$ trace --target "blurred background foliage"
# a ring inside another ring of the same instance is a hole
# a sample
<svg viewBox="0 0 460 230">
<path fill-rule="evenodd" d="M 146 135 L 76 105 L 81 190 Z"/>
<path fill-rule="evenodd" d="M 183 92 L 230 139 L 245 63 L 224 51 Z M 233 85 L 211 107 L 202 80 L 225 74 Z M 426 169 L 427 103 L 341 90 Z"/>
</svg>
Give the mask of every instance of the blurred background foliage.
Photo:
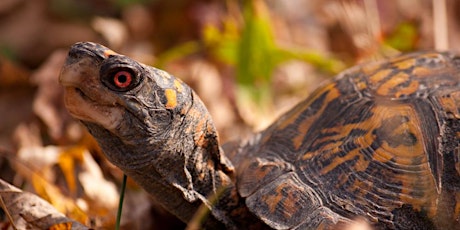
<svg viewBox="0 0 460 230">
<path fill-rule="evenodd" d="M 219 131 L 222 142 L 248 136 L 251 132 L 263 129 L 281 114 L 306 97 L 321 83 L 346 68 L 355 64 L 411 51 L 433 49 L 458 51 L 460 44 L 456 42 L 458 35 L 460 2 L 453 0 L 295 0 L 284 1 L 274 0 L 192 0 L 1 0 L 0 5 L 0 128 L 0 152 L 4 155 L 0 163 L 1 178 L 26 190 L 35 192 L 54 204 L 70 203 L 59 207 L 61 211 L 92 226 L 112 228 L 116 204 L 108 194 L 116 195 L 122 173 L 106 161 L 94 141 L 78 123 L 69 116 L 62 103 L 62 90 L 57 81 L 68 47 L 78 41 L 92 41 L 102 43 L 118 52 L 150 65 L 164 69 L 185 81 L 198 93 L 208 107 Z M 166 214 L 131 182 L 123 224 L 126 229 L 184 228 L 185 226 Z M 93 189 L 95 181 L 106 186 Z M 100 200 L 100 193 L 105 194 L 105 203 Z M 91 180 L 84 179 L 89 173 Z"/>
</svg>

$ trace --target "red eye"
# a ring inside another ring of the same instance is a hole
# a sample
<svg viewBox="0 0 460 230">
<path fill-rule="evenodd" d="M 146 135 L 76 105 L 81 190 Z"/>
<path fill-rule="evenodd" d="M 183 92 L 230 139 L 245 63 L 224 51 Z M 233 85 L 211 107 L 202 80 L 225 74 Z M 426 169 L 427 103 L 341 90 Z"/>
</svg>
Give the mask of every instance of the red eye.
<svg viewBox="0 0 460 230">
<path fill-rule="evenodd" d="M 126 71 L 120 71 L 116 73 L 113 78 L 113 81 L 116 86 L 120 88 L 125 88 L 129 86 L 131 84 L 132 80 L 132 75 L 130 72 Z"/>
</svg>

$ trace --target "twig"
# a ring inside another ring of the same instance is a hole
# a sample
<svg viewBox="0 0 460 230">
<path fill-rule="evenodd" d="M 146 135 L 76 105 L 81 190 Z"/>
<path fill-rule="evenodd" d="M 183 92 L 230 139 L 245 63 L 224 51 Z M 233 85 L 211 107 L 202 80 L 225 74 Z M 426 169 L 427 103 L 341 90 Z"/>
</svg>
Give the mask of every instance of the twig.
<svg viewBox="0 0 460 230">
<path fill-rule="evenodd" d="M 4 202 L 3 198 L 0 194 L 0 204 L 10 222 L 12 227 L 13 227 L 14 230 L 17 230 L 16 225 L 15 227 L 14 221 Z"/>
</svg>

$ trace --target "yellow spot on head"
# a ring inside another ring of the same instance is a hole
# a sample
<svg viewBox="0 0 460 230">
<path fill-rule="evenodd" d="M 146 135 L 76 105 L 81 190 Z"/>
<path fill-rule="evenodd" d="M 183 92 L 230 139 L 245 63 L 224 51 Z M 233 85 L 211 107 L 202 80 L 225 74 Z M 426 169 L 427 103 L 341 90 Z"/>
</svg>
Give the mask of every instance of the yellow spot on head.
<svg viewBox="0 0 460 230">
<path fill-rule="evenodd" d="M 166 89 L 165 92 L 165 94 L 167 101 L 165 105 L 166 108 L 171 109 L 176 107 L 177 105 L 177 98 L 176 91 L 172 89 Z"/>
<path fill-rule="evenodd" d="M 107 58 L 114 55 L 118 55 L 119 54 L 109 49 L 108 49 L 103 52 L 105 53 L 103 53 L 106 58 Z"/>
</svg>

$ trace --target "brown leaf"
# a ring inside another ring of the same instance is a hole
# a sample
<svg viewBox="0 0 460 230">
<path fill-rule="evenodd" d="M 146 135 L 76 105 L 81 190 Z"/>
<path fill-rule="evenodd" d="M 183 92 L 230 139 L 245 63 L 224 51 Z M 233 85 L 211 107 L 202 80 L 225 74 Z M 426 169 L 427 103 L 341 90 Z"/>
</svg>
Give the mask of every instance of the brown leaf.
<svg viewBox="0 0 460 230">
<path fill-rule="evenodd" d="M 48 203 L 35 195 L 27 192 L 24 192 L 17 188 L 0 179 L 0 195 L 4 203 L 3 209 L 10 214 L 17 229 L 49 229 L 54 226 L 60 226 L 61 223 L 67 223 L 66 226 L 70 223 L 72 229 L 89 229 L 89 228 L 74 220 L 68 218 L 53 207 Z M 62 227 L 57 229 L 63 229 Z"/>
</svg>

